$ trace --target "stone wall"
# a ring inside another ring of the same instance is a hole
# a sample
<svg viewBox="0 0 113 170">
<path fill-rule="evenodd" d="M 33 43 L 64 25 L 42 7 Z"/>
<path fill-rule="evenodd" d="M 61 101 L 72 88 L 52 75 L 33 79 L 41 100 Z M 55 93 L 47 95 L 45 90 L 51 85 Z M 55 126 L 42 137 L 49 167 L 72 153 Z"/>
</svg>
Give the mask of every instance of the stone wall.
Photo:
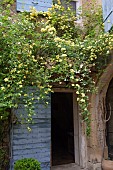
<svg viewBox="0 0 113 170">
<path fill-rule="evenodd" d="M 91 95 L 90 100 L 90 104 L 91 122 L 91 134 L 89 138 L 88 136 L 88 149 L 87 147 L 88 153 L 88 166 L 89 170 L 101 170 L 101 166 L 102 162 L 104 159 L 108 159 L 108 148 L 106 144 L 106 135 L 105 131 L 106 125 L 105 119 L 106 121 L 106 105 L 105 98 L 106 100 L 106 95 L 109 85 L 110 82 L 113 77 L 113 59 L 111 56 L 111 62 L 110 62 L 105 70 L 97 83 L 98 91 L 97 93 Z"/>
</svg>

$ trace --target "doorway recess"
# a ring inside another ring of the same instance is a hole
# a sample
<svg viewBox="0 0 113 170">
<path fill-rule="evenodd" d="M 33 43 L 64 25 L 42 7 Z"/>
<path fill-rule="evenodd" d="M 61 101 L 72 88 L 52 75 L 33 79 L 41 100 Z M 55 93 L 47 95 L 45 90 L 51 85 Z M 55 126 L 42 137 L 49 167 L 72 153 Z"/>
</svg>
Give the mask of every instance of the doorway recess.
<svg viewBox="0 0 113 170">
<path fill-rule="evenodd" d="M 111 80 L 107 91 L 106 98 L 106 102 L 107 116 L 108 122 L 107 120 L 106 129 L 107 130 L 106 137 L 106 141 L 108 148 L 108 159 L 113 160 L 113 77 L 112 80 Z"/>
<path fill-rule="evenodd" d="M 74 132 L 73 109 L 73 93 L 69 92 L 55 92 L 51 94 L 51 137 L 52 143 L 51 141 L 52 149 L 52 166 L 73 163 L 75 162 L 74 143 Z"/>
</svg>

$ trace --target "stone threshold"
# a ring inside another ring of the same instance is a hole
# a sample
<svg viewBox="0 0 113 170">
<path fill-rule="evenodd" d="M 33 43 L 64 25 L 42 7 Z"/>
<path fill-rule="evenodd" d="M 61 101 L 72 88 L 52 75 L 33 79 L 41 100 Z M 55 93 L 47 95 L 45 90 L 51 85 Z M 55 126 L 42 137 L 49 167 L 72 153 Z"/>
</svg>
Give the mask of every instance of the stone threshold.
<svg viewBox="0 0 113 170">
<path fill-rule="evenodd" d="M 61 165 L 53 166 L 52 165 L 51 170 L 84 170 L 80 168 L 81 167 L 75 164 L 76 163 L 72 163 L 70 164 Z"/>
</svg>

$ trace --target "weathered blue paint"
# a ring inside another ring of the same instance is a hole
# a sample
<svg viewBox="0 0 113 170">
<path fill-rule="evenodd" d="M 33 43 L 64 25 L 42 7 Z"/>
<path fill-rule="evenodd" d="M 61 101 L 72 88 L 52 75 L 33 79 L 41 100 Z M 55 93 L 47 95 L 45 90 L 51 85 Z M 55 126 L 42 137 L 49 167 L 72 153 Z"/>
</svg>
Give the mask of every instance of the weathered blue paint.
<svg viewBox="0 0 113 170">
<path fill-rule="evenodd" d="M 51 105 L 49 100 L 49 104 L 50 105 L 46 106 L 42 103 L 37 102 L 35 105 L 36 106 L 35 109 L 36 115 L 33 116 L 33 121 L 34 123 L 29 124 L 29 126 L 32 130 L 30 133 L 27 129 L 28 124 L 12 124 L 11 135 L 11 155 L 10 166 L 10 170 L 13 170 L 14 164 L 14 162 L 20 159 L 25 158 L 34 158 L 41 162 L 41 166 L 42 170 L 50 170 L 50 154 L 51 136 Z M 13 110 L 13 114 L 15 114 L 18 118 L 19 121 L 20 119 L 20 114 L 23 114 L 23 117 L 26 117 L 26 113 L 23 106 L 21 105 L 22 106 L 15 110 Z"/>
<path fill-rule="evenodd" d="M 52 0 L 17 0 L 17 11 L 30 11 L 31 7 L 35 7 L 37 11 L 45 11 L 43 12 L 48 11 L 48 8 L 51 8 L 52 2 Z"/>
<path fill-rule="evenodd" d="M 106 32 L 110 30 L 113 25 L 113 0 L 102 0 L 103 15 L 103 18 L 105 26 L 105 30 Z"/>
</svg>

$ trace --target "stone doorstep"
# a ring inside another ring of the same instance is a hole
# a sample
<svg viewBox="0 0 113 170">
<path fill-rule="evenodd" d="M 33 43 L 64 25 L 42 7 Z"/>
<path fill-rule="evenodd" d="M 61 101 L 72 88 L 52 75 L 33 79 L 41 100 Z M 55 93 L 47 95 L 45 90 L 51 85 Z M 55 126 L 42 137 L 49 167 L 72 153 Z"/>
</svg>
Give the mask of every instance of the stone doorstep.
<svg viewBox="0 0 113 170">
<path fill-rule="evenodd" d="M 90 162 L 89 161 L 87 170 L 102 170 L 101 163 L 96 163 L 94 164 Z"/>
<path fill-rule="evenodd" d="M 71 163 L 71 164 L 60 165 L 56 166 L 52 166 L 51 169 L 52 170 L 84 170 L 86 169 L 81 169 L 79 165 L 78 167 L 75 163 Z"/>
<path fill-rule="evenodd" d="M 109 160 L 103 160 L 102 165 L 103 170 L 113 170 L 113 161 Z"/>
</svg>

